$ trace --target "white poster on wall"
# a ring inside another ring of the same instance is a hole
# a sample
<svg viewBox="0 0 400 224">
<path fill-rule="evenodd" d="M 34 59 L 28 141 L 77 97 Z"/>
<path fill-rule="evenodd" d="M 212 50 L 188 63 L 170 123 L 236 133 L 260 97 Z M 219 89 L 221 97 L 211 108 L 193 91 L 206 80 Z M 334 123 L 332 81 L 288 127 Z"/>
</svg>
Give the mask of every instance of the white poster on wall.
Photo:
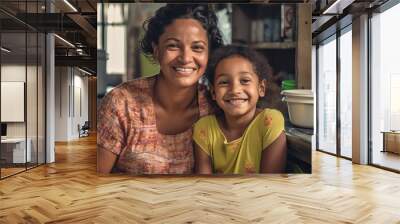
<svg viewBox="0 0 400 224">
<path fill-rule="evenodd" d="M 1 122 L 24 122 L 24 97 L 25 93 L 24 89 L 24 82 L 1 82 Z"/>
</svg>

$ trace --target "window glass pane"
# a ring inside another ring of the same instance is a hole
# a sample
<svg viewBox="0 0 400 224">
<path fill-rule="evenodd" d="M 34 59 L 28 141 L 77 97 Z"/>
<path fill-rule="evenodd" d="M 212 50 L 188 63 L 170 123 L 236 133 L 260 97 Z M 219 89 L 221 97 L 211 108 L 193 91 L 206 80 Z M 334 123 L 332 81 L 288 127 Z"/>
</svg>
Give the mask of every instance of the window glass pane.
<svg viewBox="0 0 400 224">
<path fill-rule="evenodd" d="M 0 149 L 1 151 L 0 165 L 1 169 L 1 178 L 5 177 L 35 166 L 39 163 L 44 163 L 45 159 L 45 135 L 45 106 L 44 102 L 45 96 L 45 80 L 44 76 L 45 54 L 45 36 L 33 27 L 27 26 L 22 22 L 0 11 L 0 20 L 2 21 L 0 31 L 1 59 L 0 63 L 1 67 L 1 104 L 0 108 L 2 116 L 2 137 Z M 18 17 L 32 19 L 37 19 L 36 13 L 43 13 L 45 10 L 45 0 L 36 0 L 34 1 L 1 1 L 0 6 L 7 9 Z"/>
<path fill-rule="evenodd" d="M 27 166 L 32 167 L 37 165 L 37 117 L 37 103 L 38 105 L 37 96 L 37 79 L 38 69 L 37 65 L 38 59 L 37 55 L 38 53 L 37 49 L 38 43 L 38 36 L 36 32 L 27 32 L 27 44 L 28 52 L 27 59 L 27 72 L 26 89 L 27 93 L 26 96 L 26 100 L 27 108 L 26 106 L 27 116 L 27 140 L 30 150 Z"/>
<path fill-rule="evenodd" d="M 27 40 L 26 31 L 19 29 L 21 27 L 2 26 L 1 33 L 1 83 L 0 87 L 1 91 L 1 103 L 0 107 L 1 113 L 1 123 L 6 126 L 6 131 L 3 135 L 0 148 L 1 152 L 0 164 L 1 168 L 1 178 L 26 170 L 25 163 L 31 159 L 30 141 L 26 141 L 25 96 L 26 86 L 27 62 Z M 0 17 L 7 18 L 8 16 L 0 12 Z M 21 3 L 21 7 L 25 8 L 25 4 Z M 14 19 L 9 18 L 11 22 Z"/>
<path fill-rule="evenodd" d="M 37 161 L 39 165 L 45 163 L 45 106 L 45 80 L 46 82 L 45 75 L 45 59 L 46 55 L 45 48 L 45 34 L 39 32 L 38 39 L 38 76 L 37 80 L 38 84 L 38 113 L 38 154 Z"/>
<path fill-rule="evenodd" d="M 106 63 L 107 69 L 107 74 L 117 74 L 122 75 L 126 73 L 126 27 L 118 25 L 114 26 L 110 25 L 106 27 L 107 33 L 107 41 L 106 45 L 108 56 L 107 65 Z"/>
<path fill-rule="evenodd" d="M 126 75 L 126 36 L 126 25 L 127 15 L 124 4 L 105 4 L 104 7 L 105 13 L 104 17 L 105 21 L 105 45 L 104 47 L 107 53 L 106 73 L 112 75 Z"/>
<path fill-rule="evenodd" d="M 97 49 L 103 49 L 102 42 L 102 29 L 105 27 L 101 24 L 103 23 L 102 18 L 102 16 L 103 4 L 97 4 Z"/>
<path fill-rule="evenodd" d="M 123 4 L 108 4 L 106 8 L 107 19 L 107 23 L 109 24 L 118 23 L 122 23 L 124 22 L 123 18 L 124 12 L 123 8 Z"/>
<path fill-rule="evenodd" d="M 318 51 L 318 113 L 318 149 L 332 153 L 336 153 L 336 41 L 334 36 L 333 40 L 319 46 Z"/>
<path fill-rule="evenodd" d="M 351 30 L 341 35 L 340 40 L 340 104 L 341 136 L 340 135 L 341 143 L 341 155 L 347 157 L 352 158 L 352 34 Z"/>
<path fill-rule="evenodd" d="M 400 21 L 400 4 L 397 5 L 380 14 L 374 15 L 371 20 L 372 32 L 372 50 L 372 69 L 371 86 L 372 90 L 371 109 L 372 123 L 371 127 L 372 139 L 372 163 L 398 170 L 400 170 L 400 134 L 400 107 L 399 103 L 400 89 L 400 64 L 398 58 L 398 52 L 400 52 L 400 33 L 399 29 L 393 29 L 398 26 L 398 21 Z M 384 138 L 383 132 L 390 132 L 397 131 L 394 135 L 390 134 L 385 135 L 390 138 Z"/>
</svg>

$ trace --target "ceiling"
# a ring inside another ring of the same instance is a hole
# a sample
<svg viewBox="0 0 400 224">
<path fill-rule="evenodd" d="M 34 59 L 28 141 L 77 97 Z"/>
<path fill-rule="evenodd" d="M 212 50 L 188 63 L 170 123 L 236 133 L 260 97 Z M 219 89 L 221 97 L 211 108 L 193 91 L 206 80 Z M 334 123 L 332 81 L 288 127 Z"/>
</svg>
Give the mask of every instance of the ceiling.
<svg viewBox="0 0 400 224">
<path fill-rule="evenodd" d="M 37 43 L 35 35 L 29 33 L 44 32 L 55 32 L 60 38 L 55 38 L 55 43 L 56 65 L 65 66 L 80 66 L 96 74 L 97 60 L 97 33 L 96 29 L 97 25 L 97 0 L 47 0 L 47 7 L 45 0 L 0 0 L 0 27 L 2 31 L 2 45 L 13 51 L 7 54 L 7 59 L 20 58 L 24 55 L 28 55 L 28 58 L 35 54 L 39 46 L 39 51 L 43 48 L 43 44 Z M 312 3 L 313 17 L 312 31 L 314 37 L 321 33 L 345 15 L 349 14 L 353 15 L 378 6 L 388 0 L 258 0 L 253 0 L 250 2 L 279 3 Z M 335 2 L 339 2 L 333 12 L 325 13 Z M 29 32 L 26 39 L 25 32 Z M 109 0 L 105 2 L 113 2 Z M 69 44 L 62 40 L 66 40 Z"/>
<path fill-rule="evenodd" d="M 375 9 L 388 1 L 389 0 L 313 0 L 312 3 L 313 9 L 312 16 L 312 35 L 314 40 L 318 35 L 320 38 L 324 38 L 323 36 L 330 35 L 330 33 L 335 32 L 336 29 L 346 25 L 346 24 L 351 23 L 351 18 Z M 321 37 L 321 33 L 326 33 L 326 35 L 324 34 Z"/>
<path fill-rule="evenodd" d="M 37 51 L 43 49 L 44 44 L 37 42 L 37 33 L 51 32 L 57 34 L 55 38 L 55 60 L 56 66 L 78 66 L 89 71 L 93 74 L 96 74 L 97 60 L 96 54 L 97 52 L 97 34 L 96 30 L 97 24 L 96 13 L 97 4 L 97 0 L 47 0 L 47 7 L 44 0 L 27 1 L 25 0 L 0 0 L 0 25 L 2 33 L 2 45 L 12 50 L 7 56 L 8 60 L 22 58 L 26 55 L 30 58 L 35 56 Z"/>
</svg>

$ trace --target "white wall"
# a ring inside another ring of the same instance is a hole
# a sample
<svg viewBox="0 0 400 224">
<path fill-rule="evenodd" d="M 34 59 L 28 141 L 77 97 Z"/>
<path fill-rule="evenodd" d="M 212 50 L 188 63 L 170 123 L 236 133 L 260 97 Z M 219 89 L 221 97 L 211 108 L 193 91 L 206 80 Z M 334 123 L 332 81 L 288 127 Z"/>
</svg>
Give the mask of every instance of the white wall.
<svg viewBox="0 0 400 224">
<path fill-rule="evenodd" d="M 25 82 L 26 68 L 24 63 L 24 65 L 14 64 L 3 64 L 1 67 L 1 81 L 18 81 Z M 25 122 L 7 122 L 7 136 L 10 137 L 25 137 Z M 35 68 L 31 66 L 28 66 L 27 70 L 29 74 Z M 35 95 L 36 97 L 36 92 L 35 94 L 27 92 L 27 97 Z M 7 108 L 1 108 L 1 110 L 7 110 Z M 28 120 L 30 120 L 29 117 Z"/>
<path fill-rule="evenodd" d="M 68 90 L 70 81 L 69 80 L 68 71 L 68 67 L 56 67 L 55 70 L 55 141 L 68 141 L 68 119 L 69 115 L 68 112 L 69 106 L 68 99 L 69 101 Z"/>
<path fill-rule="evenodd" d="M 27 136 L 31 143 L 30 147 L 32 152 L 32 161 L 36 162 L 37 157 L 39 163 L 44 163 L 44 153 L 45 148 L 44 135 L 45 134 L 44 127 L 45 123 L 44 118 L 44 87 L 42 67 L 22 64 L 14 63 L 12 64 L 2 64 L 1 69 L 1 80 L 14 82 L 17 81 L 26 83 L 26 103 L 22 108 L 24 114 L 26 111 L 26 121 L 18 122 L 7 122 L 7 137 L 12 138 L 23 138 Z M 1 108 L 1 110 L 11 110 L 11 108 Z M 38 158 L 36 153 L 39 153 Z M 1 97 L 7 97 L 6 95 Z"/>
<path fill-rule="evenodd" d="M 56 126 L 55 141 L 67 141 L 79 138 L 78 128 L 78 124 L 83 125 L 88 119 L 88 78 L 83 76 L 84 74 L 75 68 L 69 67 L 56 67 L 56 81 L 55 104 L 55 112 Z"/>
</svg>

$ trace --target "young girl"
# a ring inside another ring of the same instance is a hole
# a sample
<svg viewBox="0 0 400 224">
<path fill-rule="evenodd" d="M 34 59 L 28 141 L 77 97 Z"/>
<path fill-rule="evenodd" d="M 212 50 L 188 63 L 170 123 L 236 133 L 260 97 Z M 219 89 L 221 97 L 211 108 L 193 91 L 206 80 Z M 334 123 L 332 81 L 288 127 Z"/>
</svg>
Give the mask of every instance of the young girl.
<svg viewBox="0 0 400 224">
<path fill-rule="evenodd" d="M 226 46 L 215 51 L 210 59 L 206 75 L 211 84 L 211 97 L 222 111 L 202 118 L 195 124 L 193 136 L 195 144 L 195 171 L 199 174 L 221 173 L 226 174 L 265 173 L 283 173 L 286 162 L 286 140 L 284 130 L 284 117 L 279 111 L 272 109 L 256 109 L 257 102 L 260 97 L 264 97 L 266 88 L 266 74 L 265 64 L 259 54 L 249 48 L 230 46 Z"/>
</svg>

